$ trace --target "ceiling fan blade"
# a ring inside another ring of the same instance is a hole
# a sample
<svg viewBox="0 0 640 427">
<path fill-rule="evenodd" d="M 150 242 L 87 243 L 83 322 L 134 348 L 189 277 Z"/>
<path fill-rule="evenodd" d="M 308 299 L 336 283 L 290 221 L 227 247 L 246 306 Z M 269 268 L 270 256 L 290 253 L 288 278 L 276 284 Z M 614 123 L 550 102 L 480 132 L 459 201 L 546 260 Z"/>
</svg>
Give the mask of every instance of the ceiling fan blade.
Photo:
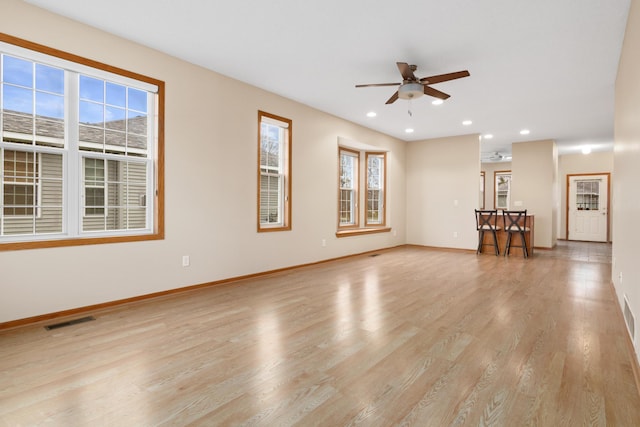
<svg viewBox="0 0 640 427">
<path fill-rule="evenodd" d="M 360 84 L 355 86 L 356 88 L 367 87 L 371 87 L 390 86 L 397 86 L 401 84 L 402 83 L 381 83 L 377 84 Z"/>
<path fill-rule="evenodd" d="M 391 104 L 397 100 L 398 98 L 398 91 L 396 91 L 386 102 L 385 104 Z"/>
<path fill-rule="evenodd" d="M 444 100 L 445 100 L 450 97 L 450 95 L 430 87 L 426 85 L 424 85 L 424 94 Z"/>
<path fill-rule="evenodd" d="M 417 79 L 414 74 L 409 64 L 401 62 L 396 62 L 397 66 L 404 80 L 416 81 Z"/>
<path fill-rule="evenodd" d="M 470 76 L 470 73 L 466 70 L 462 71 L 433 76 L 421 78 L 420 81 L 425 84 L 429 84 L 429 85 L 447 81 L 456 79 Z"/>
</svg>

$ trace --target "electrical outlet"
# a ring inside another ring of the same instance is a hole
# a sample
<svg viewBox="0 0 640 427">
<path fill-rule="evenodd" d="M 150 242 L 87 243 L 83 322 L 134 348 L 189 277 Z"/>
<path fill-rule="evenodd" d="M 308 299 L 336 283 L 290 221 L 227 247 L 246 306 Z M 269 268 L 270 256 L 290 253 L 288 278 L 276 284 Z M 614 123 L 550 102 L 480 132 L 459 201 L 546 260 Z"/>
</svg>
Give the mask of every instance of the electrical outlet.
<svg viewBox="0 0 640 427">
<path fill-rule="evenodd" d="M 453 233 L 453 238 L 458 238 L 458 233 L 459 232 L 455 231 Z"/>
<path fill-rule="evenodd" d="M 190 264 L 190 259 L 189 255 L 184 255 L 182 258 L 182 266 L 184 267 L 188 267 Z"/>
<path fill-rule="evenodd" d="M 321 243 L 322 247 L 326 247 L 326 239 L 322 239 Z"/>
</svg>

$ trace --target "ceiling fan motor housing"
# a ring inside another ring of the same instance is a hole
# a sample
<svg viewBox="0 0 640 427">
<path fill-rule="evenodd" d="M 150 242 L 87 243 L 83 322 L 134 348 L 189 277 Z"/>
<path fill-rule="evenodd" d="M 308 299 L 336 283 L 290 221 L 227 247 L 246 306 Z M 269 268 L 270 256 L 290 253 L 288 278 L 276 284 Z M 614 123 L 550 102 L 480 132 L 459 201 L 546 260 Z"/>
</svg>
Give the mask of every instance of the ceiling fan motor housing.
<svg viewBox="0 0 640 427">
<path fill-rule="evenodd" d="M 402 99 L 410 99 L 417 98 L 424 94 L 424 86 L 420 83 L 405 83 L 399 87 L 398 92 L 398 97 Z"/>
</svg>

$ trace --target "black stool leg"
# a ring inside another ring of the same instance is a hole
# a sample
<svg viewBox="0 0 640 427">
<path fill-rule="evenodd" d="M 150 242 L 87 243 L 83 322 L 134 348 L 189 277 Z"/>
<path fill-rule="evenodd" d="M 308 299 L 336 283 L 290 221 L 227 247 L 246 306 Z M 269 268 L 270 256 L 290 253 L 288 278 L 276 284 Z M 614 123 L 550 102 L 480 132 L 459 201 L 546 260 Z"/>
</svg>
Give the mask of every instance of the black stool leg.
<svg viewBox="0 0 640 427">
<path fill-rule="evenodd" d="M 499 248 L 497 238 L 496 230 L 494 229 L 492 229 L 493 238 L 494 242 L 494 247 L 496 256 L 500 255 L 499 254 Z"/>
<path fill-rule="evenodd" d="M 510 251 L 511 237 L 512 233 L 508 231 L 507 236 L 507 240 L 506 242 L 504 256 L 505 256 L 509 255 Z"/>
<path fill-rule="evenodd" d="M 520 234 L 521 236 L 522 246 L 524 257 L 524 258 L 528 258 L 528 251 L 527 249 L 525 236 L 524 232 L 521 232 Z"/>
<path fill-rule="evenodd" d="M 484 235 L 484 231 L 485 230 L 481 229 L 479 231 L 479 242 L 476 254 L 482 253 L 481 252 L 483 244 Z"/>
</svg>

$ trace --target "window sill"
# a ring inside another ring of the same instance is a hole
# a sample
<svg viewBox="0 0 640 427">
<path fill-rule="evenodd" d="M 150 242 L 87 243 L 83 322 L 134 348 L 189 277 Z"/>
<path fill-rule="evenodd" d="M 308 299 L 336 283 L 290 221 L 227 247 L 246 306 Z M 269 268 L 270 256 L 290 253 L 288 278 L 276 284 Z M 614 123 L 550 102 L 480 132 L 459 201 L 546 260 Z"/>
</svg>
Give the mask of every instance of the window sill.
<svg viewBox="0 0 640 427">
<path fill-rule="evenodd" d="M 336 237 L 340 238 L 344 237 L 348 237 L 362 235 L 379 233 L 390 232 L 392 227 L 373 227 L 371 228 L 356 228 L 340 230 L 336 231 Z"/>
</svg>

